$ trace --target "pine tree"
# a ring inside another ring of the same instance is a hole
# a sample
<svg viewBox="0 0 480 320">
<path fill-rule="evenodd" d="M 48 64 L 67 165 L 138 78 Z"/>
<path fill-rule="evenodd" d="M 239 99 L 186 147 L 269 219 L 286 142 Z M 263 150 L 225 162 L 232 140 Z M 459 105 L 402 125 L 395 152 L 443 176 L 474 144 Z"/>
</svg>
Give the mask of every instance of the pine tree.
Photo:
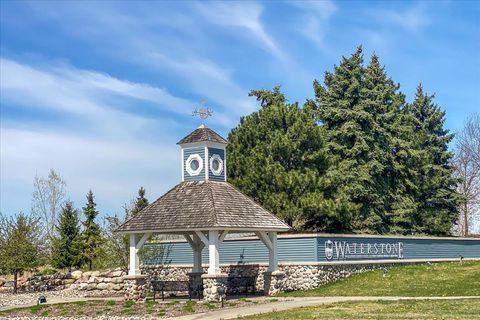
<svg viewBox="0 0 480 320">
<path fill-rule="evenodd" d="M 94 196 L 92 191 L 90 190 L 87 195 L 87 202 L 86 207 L 83 207 L 85 218 L 83 223 L 84 229 L 82 235 L 82 243 L 84 250 L 84 258 L 90 270 L 92 270 L 92 265 L 93 261 L 97 256 L 101 247 L 102 239 L 101 230 L 99 226 L 95 221 L 95 219 L 98 215 L 98 211 L 96 211 L 96 205 L 94 201 Z"/>
<path fill-rule="evenodd" d="M 57 268 L 68 268 L 70 272 L 73 267 L 80 267 L 82 263 L 82 247 L 79 224 L 78 211 L 73 206 L 72 202 L 69 201 L 63 206 L 60 218 L 59 225 L 57 228 L 58 236 L 54 238 L 53 242 L 52 259 L 52 265 Z"/>
<path fill-rule="evenodd" d="M 327 160 L 325 155 L 323 131 L 317 124 L 314 117 L 314 111 L 311 104 L 307 104 L 301 109 L 297 103 L 289 104 L 277 86 L 273 91 L 261 90 L 253 91 L 249 94 L 256 97 L 261 104 L 261 110 L 241 119 L 240 124 L 230 132 L 228 150 L 229 158 L 228 164 L 229 181 L 238 188 L 297 229 L 343 230 L 349 220 L 348 216 L 338 217 L 336 207 L 343 207 L 343 203 L 325 198 L 324 187 L 326 181 L 324 176 Z"/>
<path fill-rule="evenodd" d="M 415 201 L 418 205 L 418 219 L 416 227 L 416 232 L 438 235 L 445 235 L 449 234 L 457 216 L 457 208 L 461 200 L 455 188 L 457 182 L 453 174 L 454 170 L 452 162 L 453 155 L 448 149 L 448 145 L 454 137 L 444 128 L 445 114 L 433 101 L 434 95 L 425 94 L 421 85 L 419 85 L 413 103 L 406 108 L 413 120 L 412 126 L 414 147 L 419 159 L 416 165 L 415 183 L 417 187 L 414 194 Z"/>
<path fill-rule="evenodd" d="M 138 195 L 136 199 L 134 207 L 131 211 L 131 215 L 132 217 L 136 215 L 147 206 L 148 206 L 149 202 L 148 199 L 145 198 L 145 190 L 143 187 L 140 187 L 139 191 L 138 189 Z"/>
</svg>

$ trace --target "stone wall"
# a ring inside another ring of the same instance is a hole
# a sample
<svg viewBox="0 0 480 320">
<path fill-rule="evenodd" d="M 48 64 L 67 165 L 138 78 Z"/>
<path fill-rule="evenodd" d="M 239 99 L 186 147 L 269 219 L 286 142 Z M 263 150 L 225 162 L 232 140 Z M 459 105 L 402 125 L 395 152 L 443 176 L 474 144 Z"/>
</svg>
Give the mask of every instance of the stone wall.
<svg viewBox="0 0 480 320">
<path fill-rule="evenodd" d="M 99 271 L 84 272 L 80 271 L 66 272 L 59 272 L 52 275 L 44 275 L 34 276 L 18 283 L 19 291 L 28 292 L 35 292 L 51 290 L 62 290 L 66 289 L 77 290 L 114 292 L 123 293 L 125 282 L 124 277 L 126 273 L 119 269 L 101 272 Z M 11 287 L 9 282 L 9 287 Z"/>
<path fill-rule="evenodd" d="M 171 281 L 189 281 L 192 268 L 188 265 L 176 266 L 168 266 L 160 265 L 156 266 L 148 265 L 141 267 L 142 273 L 146 276 L 141 285 L 126 276 L 126 272 L 119 269 L 102 272 L 98 271 L 88 272 L 76 271 L 69 273 L 57 273 L 53 275 L 37 276 L 32 277 L 19 285 L 19 291 L 34 292 L 50 290 L 62 290 L 66 289 L 118 295 L 135 291 L 133 295 L 143 298 L 145 291 L 151 289 L 151 279 Z M 312 289 L 349 276 L 355 274 L 377 269 L 387 269 L 396 263 L 356 263 L 336 264 L 312 263 L 279 264 L 280 275 L 275 278 L 275 291 L 287 291 Z M 240 277 L 255 277 L 256 292 L 271 292 L 271 276 L 267 272 L 268 265 L 264 264 L 250 264 L 246 265 L 221 265 L 221 273 L 228 276 L 226 280 L 227 294 L 245 293 L 245 284 Z M 207 266 L 202 270 L 207 273 Z M 142 294 L 137 293 L 144 290 Z"/>
<path fill-rule="evenodd" d="M 279 270 L 285 274 L 278 279 L 277 286 L 280 286 L 280 291 L 285 291 L 304 290 L 316 288 L 323 285 L 349 276 L 355 274 L 377 269 L 382 269 L 386 270 L 396 263 L 341 264 L 298 263 L 300 264 L 288 263 L 290 264 L 280 264 Z M 251 264 L 247 265 L 221 265 L 221 273 L 228 275 L 227 286 L 227 292 L 230 294 L 244 292 L 245 288 L 238 280 L 239 277 L 255 277 L 256 283 L 256 291 L 261 292 L 265 290 L 265 279 L 264 275 L 267 270 L 268 266 L 264 264 Z M 149 285 L 149 280 L 153 279 L 164 280 L 176 280 L 189 281 L 188 273 L 192 271 L 190 266 L 177 266 L 149 265 L 141 267 L 143 274 L 147 275 L 147 288 Z M 207 267 L 202 268 L 206 274 Z"/>
</svg>

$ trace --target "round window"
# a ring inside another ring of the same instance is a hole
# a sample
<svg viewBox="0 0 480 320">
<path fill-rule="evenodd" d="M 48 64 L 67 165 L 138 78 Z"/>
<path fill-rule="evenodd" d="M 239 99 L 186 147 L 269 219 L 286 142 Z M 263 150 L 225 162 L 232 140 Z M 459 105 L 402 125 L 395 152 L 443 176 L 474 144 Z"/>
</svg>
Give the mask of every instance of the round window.
<svg viewBox="0 0 480 320">
<path fill-rule="evenodd" d="M 194 155 L 190 155 L 186 161 L 185 165 L 185 169 L 189 175 L 194 176 L 195 176 L 199 175 L 202 170 L 203 165 L 203 161 L 200 155 L 198 154 L 192 154 Z"/>
<path fill-rule="evenodd" d="M 214 171 L 218 171 L 218 170 L 220 166 L 219 161 L 215 159 L 216 160 L 212 161 L 212 170 Z"/>
<path fill-rule="evenodd" d="M 190 167 L 192 170 L 193 171 L 197 170 L 199 168 L 199 164 L 198 160 L 195 159 L 190 162 Z"/>
<path fill-rule="evenodd" d="M 223 172 L 223 166 L 224 166 L 222 158 L 217 154 L 213 154 L 210 159 L 210 170 L 214 176 L 220 176 Z"/>
</svg>

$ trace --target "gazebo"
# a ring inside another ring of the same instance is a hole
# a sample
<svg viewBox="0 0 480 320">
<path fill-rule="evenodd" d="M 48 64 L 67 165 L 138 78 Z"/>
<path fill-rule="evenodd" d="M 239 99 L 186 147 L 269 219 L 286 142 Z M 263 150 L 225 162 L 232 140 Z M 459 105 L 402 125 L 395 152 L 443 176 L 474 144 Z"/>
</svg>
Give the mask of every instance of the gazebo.
<svg viewBox="0 0 480 320">
<path fill-rule="evenodd" d="M 209 300 L 218 299 L 217 288 L 226 286 L 227 275 L 221 273 L 220 265 L 219 247 L 229 232 L 242 233 L 255 233 L 268 248 L 269 256 L 269 267 L 265 277 L 265 293 L 272 293 L 278 285 L 277 283 L 283 274 L 278 270 L 277 249 L 277 232 L 286 231 L 291 228 L 285 223 L 227 182 L 226 163 L 227 159 L 226 152 L 227 141 L 211 129 L 202 125 L 177 143 L 181 148 L 181 163 L 182 181 L 166 193 L 119 227 L 117 232 L 129 234 L 130 245 L 128 278 L 133 281 L 131 293 L 136 297 L 143 296 L 138 291 L 145 276 L 141 275 L 138 252 L 152 234 L 171 234 L 182 235 L 190 245 L 193 251 L 193 266 L 191 276 L 193 282 L 204 282 L 204 299 Z M 208 247 L 208 272 L 204 275 L 202 267 L 202 249 Z"/>
</svg>

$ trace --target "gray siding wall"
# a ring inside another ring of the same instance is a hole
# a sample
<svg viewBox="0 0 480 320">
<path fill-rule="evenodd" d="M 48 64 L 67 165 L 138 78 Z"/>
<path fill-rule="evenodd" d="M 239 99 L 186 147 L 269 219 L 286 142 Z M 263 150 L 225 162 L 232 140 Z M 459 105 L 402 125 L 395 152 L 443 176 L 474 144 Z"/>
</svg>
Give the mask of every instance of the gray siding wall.
<svg viewBox="0 0 480 320">
<path fill-rule="evenodd" d="M 480 240 L 428 239 L 397 238 L 333 236 L 309 236 L 305 237 L 278 238 L 279 262 L 315 262 L 369 260 L 387 260 L 428 259 L 457 258 L 461 256 L 468 258 L 480 258 Z M 224 264 L 262 263 L 268 262 L 268 251 L 262 242 L 257 239 L 224 240 L 219 249 L 220 253 L 220 262 Z M 176 242 L 160 244 L 150 243 L 145 245 L 145 264 L 191 264 L 193 259 L 191 247 L 185 242 Z M 359 256 L 352 255 L 337 259 L 335 250 L 333 259 L 327 260 L 325 254 L 325 244 L 328 240 L 342 244 L 347 243 L 352 247 L 356 242 L 358 251 L 362 243 L 365 253 L 369 243 L 372 249 L 375 243 L 378 247 L 388 244 L 397 245 L 402 242 L 403 249 L 401 258 L 395 257 L 387 258 L 383 256 Z M 204 263 L 208 263 L 208 251 L 205 247 L 202 254 Z"/>
<path fill-rule="evenodd" d="M 188 148 L 184 149 L 183 164 L 184 162 L 184 180 L 187 181 L 200 181 L 205 180 L 205 148 L 203 147 L 196 147 L 194 148 Z M 199 154 L 200 156 L 203 160 L 204 161 L 202 170 L 199 175 L 195 176 L 190 176 L 188 172 L 185 170 L 186 166 L 186 161 L 191 154 Z"/>
<path fill-rule="evenodd" d="M 210 170 L 209 175 L 209 179 L 215 181 L 225 181 L 225 151 L 221 149 L 213 148 L 208 148 L 208 153 L 209 157 L 208 161 L 209 165 L 209 171 L 210 169 L 210 159 L 213 154 L 218 154 L 223 161 L 223 171 L 221 175 L 217 176 L 215 176 Z"/>
<path fill-rule="evenodd" d="M 268 250 L 260 240 L 252 239 L 250 240 L 228 240 L 223 242 L 219 248 L 220 256 L 220 263 L 229 264 L 255 263 L 268 262 Z M 144 264 L 189 264 L 193 263 L 193 253 L 188 243 L 178 242 L 169 244 L 145 244 L 145 251 L 154 253 L 146 255 Z M 310 238 L 279 238 L 277 243 L 279 252 L 279 262 L 294 262 L 298 261 L 307 262 L 316 262 L 316 239 L 312 237 Z M 202 257 L 203 263 L 208 263 L 208 249 L 204 248 L 202 252 Z"/>
</svg>

